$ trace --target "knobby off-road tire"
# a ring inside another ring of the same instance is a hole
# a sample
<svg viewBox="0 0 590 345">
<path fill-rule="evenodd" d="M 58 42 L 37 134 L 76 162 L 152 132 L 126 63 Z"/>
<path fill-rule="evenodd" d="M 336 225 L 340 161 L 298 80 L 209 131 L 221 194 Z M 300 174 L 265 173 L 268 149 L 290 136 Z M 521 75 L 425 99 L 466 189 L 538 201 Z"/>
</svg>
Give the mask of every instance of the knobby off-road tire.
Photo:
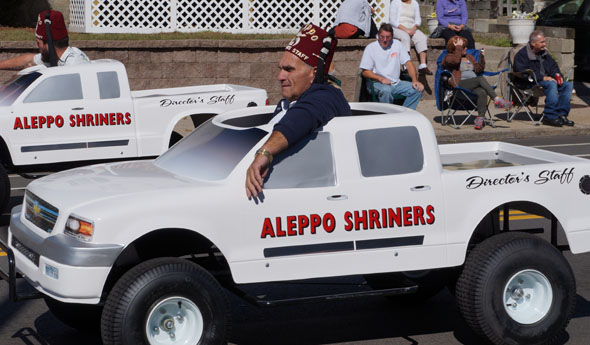
<svg viewBox="0 0 590 345">
<path fill-rule="evenodd" d="M 474 332 L 495 344 L 551 344 L 555 342 L 566 327 L 575 309 L 576 289 L 574 275 L 567 261 L 559 251 L 543 239 L 524 233 L 504 233 L 490 238 L 478 245 L 468 256 L 464 269 L 457 283 L 456 297 L 460 311 L 466 322 Z"/>
<path fill-rule="evenodd" d="M 102 310 L 102 306 L 86 304 L 66 303 L 56 300 L 48 296 L 44 296 L 45 302 L 52 314 L 63 323 L 82 332 L 99 333 L 100 329 L 100 323 Z"/>
<path fill-rule="evenodd" d="M 0 163 L 0 212 L 6 211 L 10 198 L 11 191 L 11 187 L 9 178 L 7 173 L 4 167 Z"/>
<path fill-rule="evenodd" d="M 204 269 L 190 261 L 174 258 L 160 258 L 147 261 L 133 268 L 119 279 L 108 296 L 102 316 L 101 325 L 102 340 L 105 345 L 168 344 L 197 344 L 201 345 L 222 344 L 228 335 L 229 321 L 229 306 L 223 290 L 216 280 Z"/>
</svg>

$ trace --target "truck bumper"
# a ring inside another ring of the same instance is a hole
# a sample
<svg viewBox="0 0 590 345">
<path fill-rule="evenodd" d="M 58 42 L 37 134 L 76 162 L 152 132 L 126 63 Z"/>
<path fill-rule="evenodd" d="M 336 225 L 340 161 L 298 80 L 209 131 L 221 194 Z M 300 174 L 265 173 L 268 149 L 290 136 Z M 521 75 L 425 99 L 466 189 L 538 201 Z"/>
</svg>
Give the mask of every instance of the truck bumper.
<svg viewBox="0 0 590 345">
<path fill-rule="evenodd" d="M 16 290 L 16 277 L 20 273 L 39 291 L 61 302 L 95 304 L 99 302 L 104 284 L 113 264 L 123 247 L 118 245 L 101 245 L 85 243 L 61 234 L 42 238 L 20 221 L 20 217 L 22 206 L 18 206 L 12 209 L 10 226 L 7 230 L 7 234 L 0 235 L 0 246 L 7 254 L 9 272 L 3 272 L 2 278 L 7 279 L 11 292 Z M 18 300 L 18 293 L 15 292 L 11 299 Z"/>
</svg>

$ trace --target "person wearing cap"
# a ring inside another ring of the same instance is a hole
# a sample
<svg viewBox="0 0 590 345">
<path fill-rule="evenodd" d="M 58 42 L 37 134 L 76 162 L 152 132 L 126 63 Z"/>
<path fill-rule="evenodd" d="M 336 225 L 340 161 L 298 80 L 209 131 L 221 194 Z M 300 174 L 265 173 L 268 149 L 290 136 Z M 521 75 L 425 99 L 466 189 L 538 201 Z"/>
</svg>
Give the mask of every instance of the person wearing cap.
<svg viewBox="0 0 590 345">
<path fill-rule="evenodd" d="M 403 105 L 404 106 L 415 110 L 421 98 L 424 87 L 417 79 L 417 73 L 408 53 L 400 41 L 393 39 L 393 29 L 391 24 L 384 23 L 380 27 L 377 37 L 377 41 L 370 43 L 364 50 L 360 65 L 363 77 L 374 81 L 373 86 L 379 102 L 392 103 L 395 95 L 406 96 Z M 412 82 L 400 80 L 401 69 L 402 63 L 406 68 L 408 73 L 411 78 Z"/>
<path fill-rule="evenodd" d="M 257 150 L 253 161 L 246 172 L 245 188 L 247 197 L 257 199 L 262 190 L 263 182 L 269 170 L 273 157 L 302 140 L 326 124 L 335 116 L 344 116 L 351 115 L 351 109 L 342 92 L 326 82 L 329 68 L 336 46 L 337 40 L 330 37 L 326 31 L 312 24 L 308 24 L 300 30 L 296 37 L 287 45 L 279 63 L 278 81 L 280 82 L 282 98 L 274 112 L 274 116 L 269 124 L 273 126 L 273 130 L 268 140 Z"/>
<path fill-rule="evenodd" d="M 57 65 L 59 66 L 90 62 L 89 58 L 80 49 L 69 46 L 69 38 L 62 12 L 51 10 L 46 10 L 39 14 L 37 21 L 35 33 L 37 44 L 39 50 L 39 54 L 29 53 L 20 55 L 15 57 L 0 61 L 0 69 L 7 70 L 19 70 L 36 65 L 43 65 L 50 66 L 50 57 L 48 37 L 45 24 L 46 16 L 49 12 L 49 19 L 51 22 L 51 36 L 55 47 L 57 58 Z"/>
</svg>

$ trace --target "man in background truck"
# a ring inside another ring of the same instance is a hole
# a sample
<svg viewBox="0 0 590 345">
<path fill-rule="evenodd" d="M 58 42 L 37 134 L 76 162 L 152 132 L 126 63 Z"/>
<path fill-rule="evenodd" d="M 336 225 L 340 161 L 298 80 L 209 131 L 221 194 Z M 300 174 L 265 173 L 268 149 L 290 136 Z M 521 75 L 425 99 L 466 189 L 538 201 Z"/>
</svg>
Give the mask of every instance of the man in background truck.
<svg viewBox="0 0 590 345">
<path fill-rule="evenodd" d="M 37 20 L 35 33 L 39 54 L 28 53 L 0 61 L 0 69 L 7 70 L 19 70 L 36 65 L 43 65 L 50 66 L 50 55 L 48 37 L 45 22 L 48 13 L 51 22 L 50 31 L 55 48 L 57 57 L 57 65 L 59 66 L 90 62 L 89 58 L 80 49 L 69 46 L 69 40 L 68 33 L 62 13 L 58 11 L 51 10 L 47 10 L 40 13 Z"/>
</svg>

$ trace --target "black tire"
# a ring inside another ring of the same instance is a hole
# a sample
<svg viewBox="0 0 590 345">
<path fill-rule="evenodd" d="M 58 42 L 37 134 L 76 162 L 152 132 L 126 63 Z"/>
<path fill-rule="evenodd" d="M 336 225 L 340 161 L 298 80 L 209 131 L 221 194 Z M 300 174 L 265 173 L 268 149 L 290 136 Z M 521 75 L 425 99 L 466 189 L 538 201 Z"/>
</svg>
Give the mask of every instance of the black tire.
<svg viewBox="0 0 590 345">
<path fill-rule="evenodd" d="M 495 344 L 552 344 L 562 335 L 575 310 L 576 292 L 575 279 L 572 270 L 563 255 L 554 247 L 542 239 L 526 233 L 504 233 L 490 238 L 477 245 L 467 258 L 464 269 L 457 282 L 456 298 L 461 313 L 466 322 L 475 333 Z M 527 288 L 527 275 L 541 279 L 537 287 L 546 287 L 545 296 L 549 295 L 547 291 L 552 291 L 552 298 L 542 298 L 543 294 Z M 534 305 L 544 304 L 537 314 L 529 312 Z M 527 317 L 524 321 L 518 317 Z M 522 289 L 518 286 L 524 282 Z"/>
<path fill-rule="evenodd" d="M 406 272 L 392 273 L 384 273 L 365 275 L 364 278 L 368 285 L 375 289 L 384 289 L 402 286 L 414 285 L 418 285 L 418 289 L 414 294 L 388 296 L 388 298 L 401 302 L 407 302 L 414 303 L 424 301 L 434 296 L 444 289 L 447 285 L 448 269 L 434 269 L 432 270 L 423 270 Z"/>
<path fill-rule="evenodd" d="M 0 163 L 0 212 L 5 211 L 8 205 L 10 199 L 11 189 L 10 181 L 7 173 L 4 167 Z"/>
<path fill-rule="evenodd" d="M 179 133 L 175 131 L 173 131 L 170 138 L 169 144 L 169 148 L 171 147 L 183 138 L 183 136 Z"/>
<path fill-rule="evenodd" d="M 47 296 L 44 296 L 45 302 L 52 314 L 63 323 L 77 330 L 84 332 L 98 333 L 100 330 L 100 323 L 103 306 L 86 304 L 66 303 L 59 301 Z"/>
<path fill-rule="evenodd" d="M 101 321 L 102 340 L 105 345 L 116 344 L 128 345 L 149 344 L 147 325 L 165 325 L 164 321 L 155 323 L 151 322 L 164 314 L 179 315 L 171 311 L 163 311 L 162 303 L 171 300 L 182 300 L 182 304 L 174 301 L 171 308 L 175 308 L 176 302 L 184 317 L 180 322 L 174 316 L 166 317 L 172 320 L 173 327 L 170 333 L 163 327 L 152 333 L 166 335 L 176 332 L 181 335 L 175 339 L 182 343 L 180 337 L 183 333 L 182 323 L 186 322 L 184 330 L 188 332 L 198 326 L 188 326 L 198 324 L 202 329 L 198 345 L 222 344 L 228 335 L 229 321 L 229 306 L 223 290 L 216 280 L 209 273 L 199 266 L 189 261 L 176 258 L 158 258 L 141 263 L 123 275 L 117 282 L 107 298 Z M 190 315 L 193 310 L 198 310 L 202 319 Z"/>
</svg>

